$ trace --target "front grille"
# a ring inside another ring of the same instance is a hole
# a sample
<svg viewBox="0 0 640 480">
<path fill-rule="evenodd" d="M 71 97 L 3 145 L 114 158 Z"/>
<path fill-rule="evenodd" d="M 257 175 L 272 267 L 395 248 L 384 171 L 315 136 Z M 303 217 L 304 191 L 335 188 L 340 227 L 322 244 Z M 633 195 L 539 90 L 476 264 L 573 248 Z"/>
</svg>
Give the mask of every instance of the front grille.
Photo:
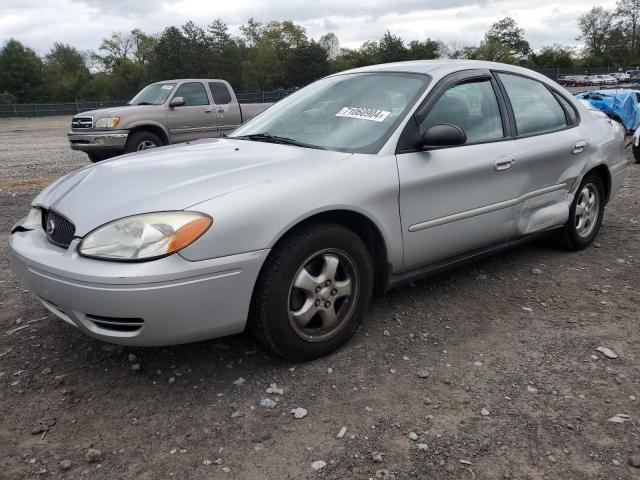
<svg viewBox="0 0 640 480">
<path fill-rule="evenodd" d="M 133 332 L 139 330 L 144 325 L 144 320 L 139 318 L 124 318 L 108 317 L 86 314 L 84 316 L 98 327 L 107 330 L 119 332 Z"/>
<path fill-rule="evenodd" d="M 42 212 L 42 227 L 45 232 L 48 239 L 51 243 L 64 248 L 68 247 L 75 237 L 75 227 L 73 223 L 57 213 L 51 210 L 46 210 Z"/>
<path fill-rule="evenodd" d="M 73 130 L 74 129 L 89 129 L 93 127 L 93 118 L 91 117 L 73 117 L 71 125 Z"/>
</svg>

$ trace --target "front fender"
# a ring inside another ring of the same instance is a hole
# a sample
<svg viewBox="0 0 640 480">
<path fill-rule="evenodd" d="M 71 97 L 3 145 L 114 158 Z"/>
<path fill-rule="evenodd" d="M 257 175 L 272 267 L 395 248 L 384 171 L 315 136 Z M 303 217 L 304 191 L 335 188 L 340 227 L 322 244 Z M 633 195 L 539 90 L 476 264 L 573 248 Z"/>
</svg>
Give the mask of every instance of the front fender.
<svg viewBox="0 0 640 480">
<path fill-rule="evenodd" d="M 403 256 L 402 236 L 398 205 L 399 186 L 395 156 L 371 155 L 351 155 L 345 159 L 328 162 L 320 168 L 311 168 L 303 174 L 274 178 L 242 186 L 230 192 L 188 208 L 212 215 L 214 223 L 207 233 L 192 245 L 179 252 L 186 258 L 193 261 L 219 257 L 237 253 L 271 248 L 284 235 L 295 226 L 318 213 L 340 210 L 356 212 L 368 218 L 379 229 L 387 248 L 387 257 L 393 268 L 401 268 Z"/>
</svg>

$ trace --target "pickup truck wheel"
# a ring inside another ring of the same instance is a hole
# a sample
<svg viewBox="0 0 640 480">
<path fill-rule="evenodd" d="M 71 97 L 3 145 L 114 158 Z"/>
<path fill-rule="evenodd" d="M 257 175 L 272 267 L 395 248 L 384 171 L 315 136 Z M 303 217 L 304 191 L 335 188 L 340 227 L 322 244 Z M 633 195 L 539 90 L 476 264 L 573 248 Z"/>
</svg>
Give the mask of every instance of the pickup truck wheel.
<svg viewBox="0 0 640 480">
<path fill-rule="evenodd" d="M 92 163 L 96 163 L 106 159 L 110 157 L 109 156 L 103 153 L 89 152 L 87 152 L 89 159 Z"/>
<path fill-rule="evenodd" d="M 159 136 L 151 132 L 145 131 L 139 131 L 132 134 L 128 137 L 125 147 L 124 153 L 130 153 L 149 149 L 159 147 L 164 145 L 163 141 L 161 140 Z"/>
<path fill-rule="evenodd" d="M 640 163 L 640 146 L 633 145 L 632 149 L 635 162 L 638 163 Z"/>
<path fill-rule="evenodd" d="M 309 226 L 291 234 L 280 242 L 271 253 L 258 279 L 252 301 L 249 328 L 259 342 L 277 354 L 294 361 L 306 361 L 321 357 L 333 351 L 346 342 L 354 333 L 361 322 L 371 299 L 373 290 L 373 265 L 367 249 L 360 237 L 344 227 L 329 222 Z"/>
<path fill-rule="evenodd" d="M 556 241 L 563 248 L 569 250 L 582 250 L 591 244 L 599 232 L 604 212 L 605 200 L 605 189 L 601 177 L 595 173 L 591 173 L 584 178 L 574 197 L 570 209 L 568 221 L 562 228 L 556 231 Z"/>
</svg>

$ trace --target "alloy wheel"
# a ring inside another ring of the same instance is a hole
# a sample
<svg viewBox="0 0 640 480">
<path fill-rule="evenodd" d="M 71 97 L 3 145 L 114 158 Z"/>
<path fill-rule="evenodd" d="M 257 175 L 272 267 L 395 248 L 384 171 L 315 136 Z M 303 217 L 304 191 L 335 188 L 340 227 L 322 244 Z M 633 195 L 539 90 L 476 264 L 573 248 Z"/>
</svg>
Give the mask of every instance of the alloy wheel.
<svg viewBox="0 0 640 480">
<path fill-rule="evenodd" d="M 577 234 L 582 238 L 588 238 L 593 232 L 596 226 L 600 212 L 600 195 L 597 186 L 593 183 L 587 183 L 582 189 L 579 194 L 575 209 L 575 224 Z"/>
<path fill-rule="evenodd" d="M 360 282 L 358 270 L 354 261 L 346 252 L 335 249 L 328 249 L 314 253 L 309 257 L 298 270 L 294 276 L 289 289 L 289 304 L 288 309 L 290 325 L 297 335 L 308 341 L 315 342 L 325 341 L 337 335 L 349 322 L 353 314 L 358 299 Z"/>
<path fill-rule="evenodd" d="M 137 151 L 147 150 L 150 149 L 155 148 L 158 146 L 152 141 L 148 140 L 144 140 L 138 144 Z"/>
</svg>

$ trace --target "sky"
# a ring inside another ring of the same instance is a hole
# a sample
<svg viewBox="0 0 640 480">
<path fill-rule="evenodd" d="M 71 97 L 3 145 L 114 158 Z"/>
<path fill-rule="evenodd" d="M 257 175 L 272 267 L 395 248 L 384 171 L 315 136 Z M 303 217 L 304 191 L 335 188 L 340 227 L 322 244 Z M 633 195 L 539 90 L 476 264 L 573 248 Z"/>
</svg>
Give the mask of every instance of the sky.
<svg viewBox="0 0 640 480">
<path fill-rule="evenodd" d="M 534 49 L 556 43 L 579 46 L 577 17 L 594 6 L 614 8 L 616 0 L 336 0 L 304 1 L 282 0 L 75 0 L 0 0 L 0 43 L 13 37 L 44 55 L 55 41 L 71 44 L 82 51 L 97 50 L 102 39 L 114 31 L 128 31 L 137 27 L 149 34 L 157 33 L 167 26 L 180 25 L 190 20 L 203 27 L 216 18 L 222 18 L 234 33 L 238 33 L 238 27 L 251 17 L 263 22 L 274 20 L 292 20 L 305 27 L 308 37 L 317 39 L 328 31 L 336 34 L 342 47 L 356 48 L 366 40 L 378 40 L 387 29 L 409 41 L 429 38 L 455 42 L 462 46 L 478 44 L 488 27 L 505 16 L 512 16 L 525 31 L 525 36 Z"/>
</svg>

